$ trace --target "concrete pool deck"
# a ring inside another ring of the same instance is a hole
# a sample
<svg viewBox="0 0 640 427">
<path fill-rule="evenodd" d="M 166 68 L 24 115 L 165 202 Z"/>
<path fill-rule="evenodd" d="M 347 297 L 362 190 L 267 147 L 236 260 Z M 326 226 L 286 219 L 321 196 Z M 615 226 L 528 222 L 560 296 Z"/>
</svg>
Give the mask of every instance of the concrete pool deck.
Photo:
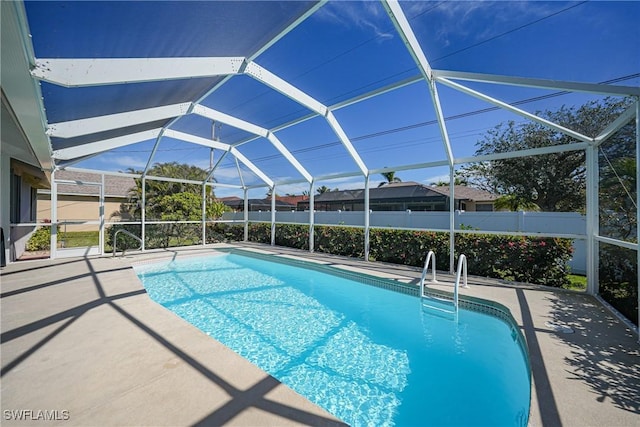
<svg viewBox="0 0 640 427">
<path fill-rule="evenodd" d="M 31 261 L 11 264 L 3 269 L 0 276 L 1 342 L 1 404 L 3 425 L 235 425 L 252 426 L 275 425 L 341 425 L 337 419 L 148 298 L 130 265 L 143 261 L 211 253 L 218 245 L 204 247 L 174 249 L 118 258 L 102 257 Z M 640 424 L 640 355 L 637 336 L 594 298 L 583 294 L 529 285 L 513 285 L 470 276 L 470 287 L 460 293 L 497 301 L 510 309 L 528 343 L 532 369 L 532 396 L 530 426 L 636 426 Z M 418 282 L 419 269 L 253 244 L 240 244 L 236 247 L 308 259 L 406 282 Z M 555 331 L 553 325 L 570 326 L 576 333 L 566 334 Z M 464 411 L 464 400 L 474 398 L 463 393 L 456 398 Z M 439 273 L 439 279 L 446 282 L 452 277 Z M 450 283 L 437 286 L 451 291 Z"/>
</svg>

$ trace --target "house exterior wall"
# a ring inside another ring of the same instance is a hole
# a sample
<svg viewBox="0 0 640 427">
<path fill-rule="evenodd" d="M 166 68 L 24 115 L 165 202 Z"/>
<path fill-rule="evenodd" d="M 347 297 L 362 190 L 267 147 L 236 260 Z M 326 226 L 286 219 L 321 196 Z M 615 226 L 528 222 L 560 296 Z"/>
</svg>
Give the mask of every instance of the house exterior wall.
<svg viewBox="0 0 640 427">
<path fill-rule="evenodd" d="M 0 226 L 2 229 L 2 239 L 3 237 L 2 247 L 4 251 L 4 258 L 7 263 L 10 259 L 10 246 L 8 238 L 9 238 L 10 222 L 10 186 L 9 182 L 10 176 L 10 160 L 8 156 L 2 155 L 0 153 Z"/>
<path fill-rule="evenodd" d="M 98 221 L 100 217 L 99 208 L 99 198 L 95 196 L 59 195 L 58 196 L 58 222 L 71 221 Z M 131 219 L 127 216 L 123 218 L 119 215 L 120 205 L 126 200 L 122 198 L 105 197 L 105 221 L 113 221 L 126 220 Z M 40 222 L 51 218 L 51 205 L 50 194 L 42 193 L 38 195 L 37 221 Z M 66 224 L 66 231 L 99 231 L 99 224 Z M 60 227 L 65 227 L 64 223 Z"/>
<path fill-rule="evenodd" d="M 30 184 L 28 179 L 16 174 L 11 166 L 11 160 L 6 156 L 2 156 L 2 216 L 4 243 L 4 253 L 6 262 L 12 262 L 19 258 L 25 251 L 26 243 L 36 227 L 28 225 L 17 225 L 20 224 L 27 224 L 35 222 L 35 190 Z M 5 160 L 8 160 L 7 165 L 5 165 Z"/>
<path fill-rule="evenodd" d="M 494 211 L 494 202 L 483 202 L 469 201 L 465 201 L 463 206 L 461 210 L 472 212 L 483 212 Z"/>
</svg>

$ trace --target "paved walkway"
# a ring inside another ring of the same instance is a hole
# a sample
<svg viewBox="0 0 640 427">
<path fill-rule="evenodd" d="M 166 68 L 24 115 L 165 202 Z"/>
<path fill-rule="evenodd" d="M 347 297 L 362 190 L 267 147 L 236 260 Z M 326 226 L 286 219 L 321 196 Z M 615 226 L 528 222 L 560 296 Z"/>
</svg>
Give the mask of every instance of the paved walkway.
<svg viewBox="0 0 640 427">
<path fill-rule="evenodd" d="M 82 258 L 16 263 L 3 268 L 0 280 L 1 336 L 1 404 L 3 425 L 248 425 L 340 425 L 339 421 L 206 335 L 149 299 L 130 266 L 132 262 L 207 253 L 213 248 L 155 252 L 123 258 Z M 640 426 L 640 357 L 637 337 L 594 298 L 582 294 L 532 286 L 514 286 L 483 279 L 471 279 L 471 287 L 463 293 L 500 302 L 510 308 L 528 341 L 533 379 L 530 425 L 560 426 Z M 250 248 L 323 261 L 342 268 L 357 269 L 407 282 L 417 282 L 420 272 L 414 268 L 361 261 L 260 245 L 242 245 Z M 572 334 L 556 333 L 551 324 L 570 326 L 576 332 Z M 59 419 L 49 422 L 33 420 L 49 417 Z M 458 396 L 463 411 L 463 400 L 474 396 Z M 32 420 L 15 421 L 21 415 Z"/>
</svg>

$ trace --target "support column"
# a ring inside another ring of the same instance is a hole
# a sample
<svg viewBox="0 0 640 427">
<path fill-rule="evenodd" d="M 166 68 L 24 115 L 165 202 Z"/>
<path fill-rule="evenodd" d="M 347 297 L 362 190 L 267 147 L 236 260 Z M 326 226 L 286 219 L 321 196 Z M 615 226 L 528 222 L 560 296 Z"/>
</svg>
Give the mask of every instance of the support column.
<svg viewBox="0 0 640 427">
<path fill-rule="evenodd" d="M 449 262 L 449 270 L 450 274 L 454 274 L 455 270 L 455 193 L 454 189 L 455 183 L 455 175 L 454 177 L 455 170 L 453 166 L 450 166 L 449 198 L 449 210 L 450 214 L 449 219 L 449 231 L 450 235 L 449 244 L 450 257 Z"/>
<path fill-rule="evenodd" d="M 57 224 L 58 220 L 57 213 L 57 184 L 55 180 L 55 175 L 56 173 L 54 169 L 51 174 L 51 214 L 50 237 L 50 258 L 55 260 L 57 249 Z"/>
<path fill-rule="evenodd" d="M 640 97 L 636 98 L 636 223 L 637 235 L 636 239 L 637 245 L 636 249 L 637 265 L 637 269 L 636 274 L 638 274 L 640 269 L 640 181 L 637 177 L 640 175 L 639 171 L 640 165 Z M 638 322 L 640 325 L 640 281 L 638 281 Z M 640 334 L 638 334 L 638 340 L 640 344 Z"/>
<path fill-rule="evenodd" d="M 275 225 L 276 217 L 276 185 L 274 184 L 272 188 L 271 195 L 271 246 L 275 246 L 275 233 L 276 229 Z"/>
<path fill-rule="evenodd" d="M 1 255 L 3 260 L 8 264 L 14 262 L 12 258 L 13 251 L 12 249 L 13 243 L 11 221 L 11 164 L 10 157 L 0 151 L 0 227 L 2 227 L 5 241 L 3 243 L 4 253 Z"/>
<path fill-rule="evenodd" d="M 104 255 L 104 245 L 105 241 L 104 237 L 105 225 L 105 175 L 101 173 L 101 181 L 99 201 L 99 212 L 100 216 L 99 235 L 99 247 L 100 255 Z"/>
<path fill-rule="evenodd" d="M 142 241 L 141 246 L 141 250 L 145 252 L 145 241 L 146 243 L 145 234 L 146 208 L 146 178 L 142 176 L 141 181 L 141 238 Z M 114 244 L 115 246 L 115 241 Z"/>
<path fill-rule="evenodd" d="M 206 184 L 203 184 L 202 187 L 202 246 L 206 245 Z"/>
<path fill-rule="evenodd" d="M 365 176 L 364 199 L 364 260 L 369 262 L 370 242 L 370 201 L 369 192 L 370 180 L 369 173 Z"/>
<path fill-rule="evenodd" d="M 586 181 L 586 219 L 587 251 L 587 293 L 593 295 L 598 294 L 598 286 L 599 276 L 598 271 L 599 253 L 598 242 L 595 237 L 599 234 L 599 197 L 598 192 L 599 182 L 598 145 L 590 145 L 585 149 Z"/>
<path fill-rule="evenodd" d="M 314 251 L 314 225 L 315 219 L 314 210 L 315 212 L 314 199 L 315 195 L 314 194 L 314 181 L 312 180 L 310 184 L 309 191 L 309 250 L 312 254 Z"/>
<path fill-rule="evenodd" d="M 243 240 L 244 242 L 248 242 L 248 235 L 249 213 L 248 193 L 248 189 L 244 188 L 244 209 L 243 213 L 244 223 L 244 236 Z"/>
</svg>

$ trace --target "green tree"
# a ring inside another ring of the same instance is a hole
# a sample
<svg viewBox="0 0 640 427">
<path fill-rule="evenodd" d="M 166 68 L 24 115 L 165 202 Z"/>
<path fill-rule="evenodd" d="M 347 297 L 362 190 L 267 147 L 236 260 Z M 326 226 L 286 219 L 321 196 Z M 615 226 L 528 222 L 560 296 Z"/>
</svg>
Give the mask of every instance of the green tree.
<svg viewBox="0 0 640 427">
<path fill-rule="evenodd" d="M 472 164 L 460 170 L 462 175 L 466 177 L 470 184 L 500 195 L 510 196 L 521 204 L 531 203 L 536 205 L 543 211 L 582 211 L 585 207 L 585 192 L 586 182 L 585 154 L 583 150 L 577 150 L 551 154 L 496 160 Z M 515 123 L 511 121 L 497 126 L 476 143 L 476 155 L 484 155 L 575 143 L 574 138 L 536 122 Z M 591 137 L 595 137 L 630 105 L 630 101 L 607 98 L 599 102 L 590 102 L 578 108 L 563 107 L 556 111 L 545 111 L 538 115 L 551 121 Z M 623 130 L 612 137 L 612 147 L 628 146 L 629 133 Z"/>
<path fill-rule="evenodd" d="M 145 203 L 146 220 L 151 221 L 202 221 L 202 185 L 198 184 L 179 182 L 174 182 L 145 179 Z M 176 245 L 191 244 L 201 240 L 201 224 L 183 224 L 169 223 L 167 224 L 150 224 L 146 228 L 147 247 L 165 247 Z M 154 165 L 148 172 L 149 176 L 169 177 L 197 181 L 203 181 L 206 176 L 206 171 L 195 166 L 172 162 Z M 138 178 L 135 186 L 130 190 L 128 200 L 121 205 L 121 211 L 126 212 L 134 218 L 140 219 L 142 210 L 142 179 Z M 223 203 L 216 200 L 213 192 L 207 192 L 205 196 L 206 206 L 206 220 L 212 220 L 219 219 L 227 208 Z M 129 247 L 137 247 L 137 243 L 132 239 L 124 237 L 121 244 L 119 239 L 118 246 Z M 121 226 L 140 236 L 140 226 Z M 114 230 L 108 234 L 110 239 Z M 141 171 L 130 171 L 136 173 Z"/>
<path fill-rule="evenodd" d="M 540 209 L 536 204 L 528 200 L 523 199 L 518 197 L 514 195 L 504 195 L 497 198 L 494 202 L 494 209 L 498 210 L 521 211 L 539 211 Z"/>
<path fill-rule="evenodd" d="M 610 161 L 602 154 L 605 159 L 605 165 L 601 165 L 599 193 L 600 219 L 600 231 L 610 237 L 619 238 L 624 240 L 637 241 L 636 233 L 637 225 L 636 207 L 637 203 L 636 185 L 638 174 L 637 166 L 635 158 L 624 157 Z"/>
<path fill-rule="evenodd" d="M 456 172 L 454 176 L 454 185 L 468 185 L 468 181 L 466 177 L 462 175 L 458 172 Z M 438 180 L 440 181 L 433 182 L 429 185 L 433 186 L 437 186 L 440 187 L 445 186 L 449 186 L 450 182 L 448 181 L 442 180 Z"/>
</svg>

